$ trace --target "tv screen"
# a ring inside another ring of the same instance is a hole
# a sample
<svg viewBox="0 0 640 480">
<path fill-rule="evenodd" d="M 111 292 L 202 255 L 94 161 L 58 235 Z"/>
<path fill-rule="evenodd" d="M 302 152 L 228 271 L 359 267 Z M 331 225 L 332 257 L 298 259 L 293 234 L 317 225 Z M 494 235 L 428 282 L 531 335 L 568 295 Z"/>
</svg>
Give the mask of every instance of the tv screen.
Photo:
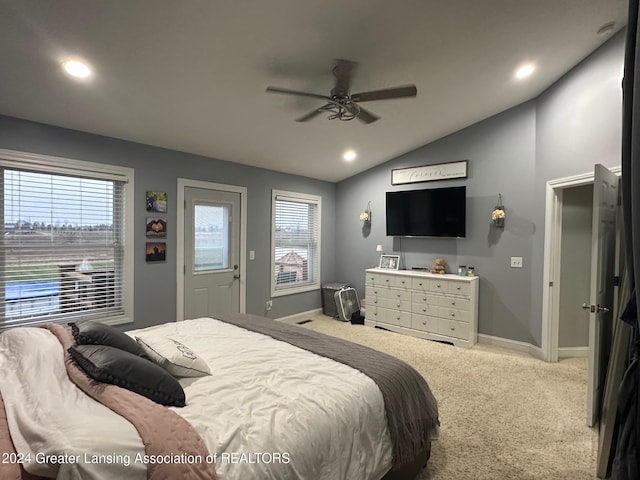
<svg viewBox="0 0 640 480">
<path fill-rule="evenodd" d="M 405 191 L 386 192 L 386 236 L 458 237 L 465 237 L 466 199 L 466 186 L 454 187 Z"/>
</svg>

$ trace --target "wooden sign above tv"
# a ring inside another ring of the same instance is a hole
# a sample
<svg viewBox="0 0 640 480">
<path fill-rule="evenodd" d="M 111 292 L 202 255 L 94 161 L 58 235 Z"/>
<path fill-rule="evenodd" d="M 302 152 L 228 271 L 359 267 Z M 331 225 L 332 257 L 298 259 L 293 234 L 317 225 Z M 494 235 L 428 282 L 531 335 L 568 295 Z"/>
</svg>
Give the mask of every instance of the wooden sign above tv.
<svg viewBox="0 0 640 480">
<path fill-rule="evenodd" d="M 467 160 L 455 162 L 396 169 L 391 170 L 391 184 L 395 185 L 415 183 L 458 178 L 467 178 Z"/>
</svg>

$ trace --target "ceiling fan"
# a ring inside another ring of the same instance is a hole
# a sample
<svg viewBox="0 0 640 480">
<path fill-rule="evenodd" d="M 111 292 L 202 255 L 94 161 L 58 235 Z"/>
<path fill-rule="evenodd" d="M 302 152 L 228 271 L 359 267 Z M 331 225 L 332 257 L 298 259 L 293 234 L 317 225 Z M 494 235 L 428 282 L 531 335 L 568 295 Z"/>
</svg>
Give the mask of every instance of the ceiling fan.
<svg viewBox="0 0 640 480">
<path fill-rule="evenodd" d="M 377 121 L 379 117 L 360 106 L 360 102 L 381 100 L 406 97 L 413 97 L 417 95 L 416 85 L 408 85 L 353 94 L 350 93 L 350 87 L 352 74 L 357 62 L 339 59 L 331 70 L 336 78 L 335 85 L 332 89 L 329 96 L 269 86 L 266 91 L 270 93 L 277 93 L 310 97 L 325 100 L 325 104 L 305 115 L 296 119 L 296 121 L 303 122 L 308 121 L 325 112 L 329 113 L 328 119 L 337 119 L 345 121 L 357 118 L 367 124 Z"/>
</svg>

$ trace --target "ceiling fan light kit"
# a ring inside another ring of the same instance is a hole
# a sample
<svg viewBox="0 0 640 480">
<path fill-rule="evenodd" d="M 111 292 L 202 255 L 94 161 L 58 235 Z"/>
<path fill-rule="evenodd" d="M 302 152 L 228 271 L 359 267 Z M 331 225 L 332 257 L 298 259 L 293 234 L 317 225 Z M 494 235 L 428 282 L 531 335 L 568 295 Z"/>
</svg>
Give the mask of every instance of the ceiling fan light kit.
<svg viewBox="0 0 640 480">
<path fill-rule="evenodd" d="M 266 92 L 310 97 L 324 100 L 326 104 L 295 120 L 299 122 L 306 122 L 323 113 L 328 113 L 328 120 L 337 119 L 343 121 L 349 121 L 356 118 L 367 124 L 374 122 L 380 118 L 357 104 L 363 102 L 417 96 L 417 90 L 416 85 L 410 85 L 363 92 L 355 94 L 350 94 L 350 89 L 352 73 L 356 66 L 356 62 L 345 60 L 337 60 L 332 72 L 336 78 L 335 85 L 328 96 L 270 86 L 266 88 Z"/>
</svg>

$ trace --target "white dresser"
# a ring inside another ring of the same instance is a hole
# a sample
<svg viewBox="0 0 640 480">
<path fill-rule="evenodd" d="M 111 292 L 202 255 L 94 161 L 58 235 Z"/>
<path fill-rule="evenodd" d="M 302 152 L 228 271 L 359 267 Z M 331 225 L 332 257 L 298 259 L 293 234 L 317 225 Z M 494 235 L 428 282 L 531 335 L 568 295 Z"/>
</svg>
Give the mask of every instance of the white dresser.
<svg viewBox="0 0 640 480">
<path fill-rule="evenodd" d="M 365 325 L 379 326 L 393 331 L 427 339 L 449 342 L 457 346 L 472 347 L 477 341 L 478 295 L 479 281 L 478 277 L 467 277 L 449 274 L 441 275 L 421 271 L 407 270 L 396 271 L 376 268 L 366 269 L 365 294 Z"/>
</svg>

